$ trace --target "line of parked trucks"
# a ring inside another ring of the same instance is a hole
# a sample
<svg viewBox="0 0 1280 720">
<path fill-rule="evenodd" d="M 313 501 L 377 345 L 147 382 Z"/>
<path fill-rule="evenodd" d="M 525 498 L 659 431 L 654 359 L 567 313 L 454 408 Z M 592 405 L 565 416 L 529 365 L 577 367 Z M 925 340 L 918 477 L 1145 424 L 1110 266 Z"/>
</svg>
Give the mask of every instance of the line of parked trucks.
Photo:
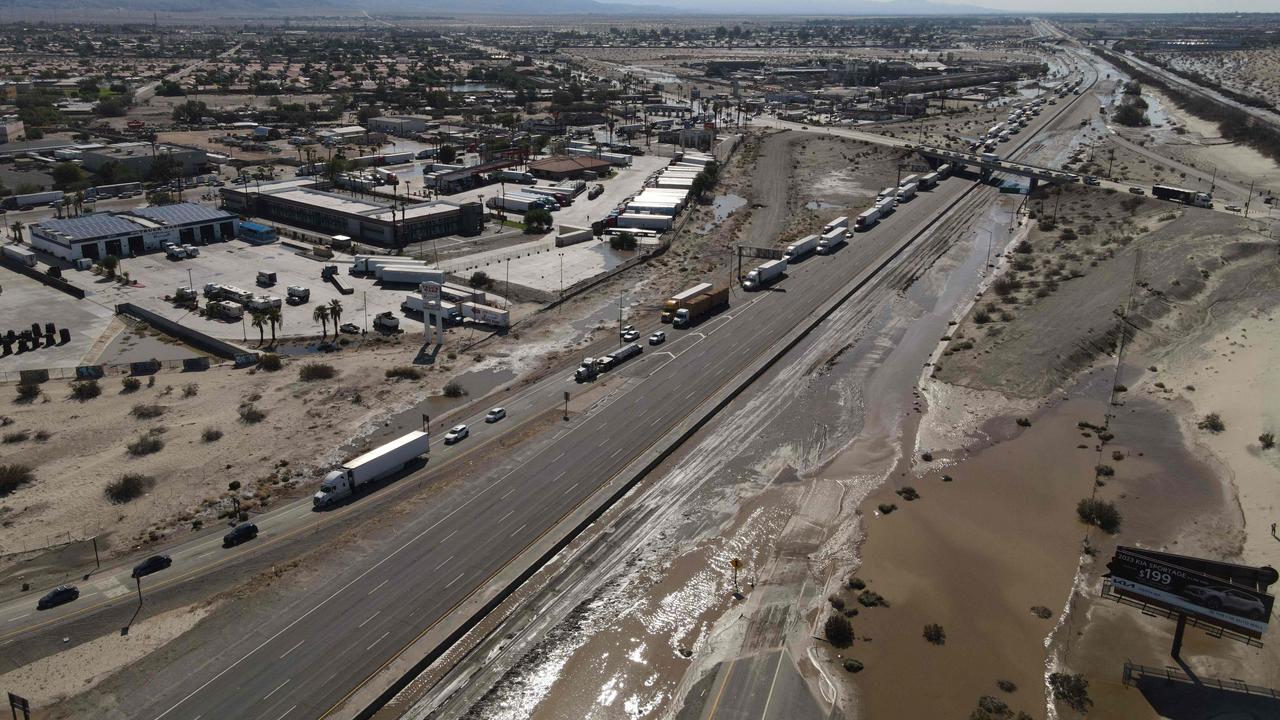
<svg viewBox="0 0 1280 720">
<path fill-rule="evenodd" d="M 550 211 L 557 211 L 564 207 L 571 205 L 576 196 L 587 190 L 586 182 L 579 180 L 571 180 L 552 186 L 539 186 L 525 183 L 519 189 L 503 191 L 487 200 L 486 205 L 491 209 L 522 213 L 534 208 L 541 208 Z M 513 180 L 523 184 L 523 180 Z"/>
</svg>

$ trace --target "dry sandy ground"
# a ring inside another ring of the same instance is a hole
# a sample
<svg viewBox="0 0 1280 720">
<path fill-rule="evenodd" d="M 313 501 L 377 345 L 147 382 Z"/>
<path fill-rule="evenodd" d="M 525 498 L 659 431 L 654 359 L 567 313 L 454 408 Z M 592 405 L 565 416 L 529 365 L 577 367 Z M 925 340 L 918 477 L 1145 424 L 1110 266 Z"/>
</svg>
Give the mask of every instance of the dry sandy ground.
<svg viewBox="0 0 1280 720">
<path fill-rule="evenodd" d="M 1159 62 L 1177 69 L 1199 73 L 1233 90 L 1265 99 L 1273 104 L 1280 103 L 1280 50 L 1273 48 L 1254 48 L 1245 50 L 1221 51 L 1205 51 L 1190 53 L 1156 53 Z"/>
<path fill-rule="evenodd" d="M 1049 717 L 1044 687 L 1048 669 L 1081 673 L 1089 680 L 1095 717 L 1157 718 L 1141 692 L 1123 690 L 1119 681 L 1124 659 L 1163 668 L 1172 625 L 1098 599 L 1100 577 L 1115 542 L 1247 563 L 1276 563 L 1280 543 L 1269 538 L 1280 452 L 1261 450 L 1257 436 L 1275 425 L 1276 387 L 1273 364 L 1280 333 L 1270 318 L 1280 299 L 1273 244 L 1247 231 L 1241 221 L 1194 210 L 1166 220 L 1167 206 L 1139 203 L 1128 216 L 1116 197 L 1076 194 L 1062 200 L 1080 220 L 1087 212 L 1097 232 L 1066 242 L 1055 232 L 1030 231 L 1030 259 L 1033 270 L 1004 269 L 1047 284 L 1042 267 L 1082 272 L 1039 299 L 1036 284 L 998 296 L 990 287 L 953 332 L 938 373 L 921 386 L 928 408 L 918 433 L 915 459 L 901 464 L 888 483 L 861 506 L 867 532 L 857 576 L 889 606 L 862 607 L 851 590 L 840 597 L 858 611 L 852 655 L 867 666 L 856 680 L 863 717 L 962 717 L 975 709 L 980 696 L 990 696 L 1034 718 Z M 1280 686 L 1280 654 L 1207 639 L 1193 631 L 1185 653 L 1206 676 L 1240 678 L 1262 686 Z M 1130 318 L 1136 326 L 1121 379 L 1129 388 L 1112 412 L 1109 441 L 1078 422 L 1102 425 L 1115 365 L 1108 351 L 1117 335 L 1113 309 L 1124 305 L 1139 248 L 1142 255 Z M 1125 520 L 1117 537 L 1086 527 L 1076 519 L 1075 502 L 1093 493 L 1117 504 Z M 1195 427 L 1206 412 L 1222 412 L 1228 430 L 1215 436 Z M 929 622 L 943 626 L 946 642 L 936 646 L 922 636 Z M 1115 475 L 1096 479 L 1096 465 L 1110 465 Z M 1079 554 L 1085 540 L 1097 550 L 1095 558 Z M 921 496 L 911 501 L 899 493 L 909 486 Z M 998 680 L 1012 681 L 1017 691 L 1003 691 Z M 1101 242 L 1133 233 L 1133 241 Z M 997 318 L 977 324 L 979 311 Z"/>
</svg>

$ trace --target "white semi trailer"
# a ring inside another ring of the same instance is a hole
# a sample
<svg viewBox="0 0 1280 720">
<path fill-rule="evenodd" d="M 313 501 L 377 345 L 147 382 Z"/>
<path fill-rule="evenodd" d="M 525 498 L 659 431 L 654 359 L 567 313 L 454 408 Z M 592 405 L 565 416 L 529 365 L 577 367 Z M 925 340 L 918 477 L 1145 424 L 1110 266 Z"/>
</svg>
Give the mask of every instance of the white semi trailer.
<svg viewBox="0 0 1280 720">
<path fill-rule="evenodd" d="M 327 474 L 322 482 L 320 490 L 313 495 L 313 507 L 322 508 L 351 496 L 360 488 L 370 483 L 383 478 L 405 467 L 408 463 L 429 451 L 429 433 L 421 431 L 413 431 L 349 461 Z"/>
</svg>

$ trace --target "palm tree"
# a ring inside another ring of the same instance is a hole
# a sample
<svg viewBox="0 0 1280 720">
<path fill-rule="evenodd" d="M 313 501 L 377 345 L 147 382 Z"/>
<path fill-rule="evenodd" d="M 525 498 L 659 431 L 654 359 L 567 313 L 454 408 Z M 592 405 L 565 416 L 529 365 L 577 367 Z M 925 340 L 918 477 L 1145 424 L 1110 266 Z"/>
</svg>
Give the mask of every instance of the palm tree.
<svg viewBox="0 0 1280 720">
<path fill-rule="evenodd" d="M 322 342 L 327 336 L 327 324 L 329 317 L 329 307 L 326 305 L 318 305 L 313 311 L 313 319 L 322 323 Z"/>
<path fill-rule="evenodd" d="M 343 309 L 342 305 L 339 299 L 335 298 L 328 303 L 329 314 L 333 321 L 335 326 L 335 333 L 336 335 Z"/>
<path fill-rule="evenodd" d="M 276 327 L 283 324 L 282 317 L 282 312 L 280 308 L 276 307 L 271 307 L 265 315 L 270 325 L 272 337 L 272 347 L 276 342 Z"/>
<path fill-rule="evenodd" d="M 251 313 L 252 319 L 250 323 L 251 326 L 259 330 L 260 337 L 259 348 L 264 344 L 264 330 L 266 326 L 266 318 L 262 312 L 255 311 Z"/>
</svg>

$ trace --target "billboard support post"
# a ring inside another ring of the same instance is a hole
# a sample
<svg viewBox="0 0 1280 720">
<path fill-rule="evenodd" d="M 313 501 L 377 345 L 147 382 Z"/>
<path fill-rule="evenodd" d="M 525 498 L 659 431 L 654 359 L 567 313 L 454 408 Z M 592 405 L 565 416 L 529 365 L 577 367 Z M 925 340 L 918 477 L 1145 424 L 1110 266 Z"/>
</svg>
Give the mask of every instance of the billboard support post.
<svg viewBox="0 0 1280 720">
<path fill-rule="evenodd" d="M 1171 657 L 1181 665 L 1184 665 L 1180 655 L 1187 619 L 1185 614 L 1179 613 L 1178 615 L 1171 648 Z"/>
</svg>

